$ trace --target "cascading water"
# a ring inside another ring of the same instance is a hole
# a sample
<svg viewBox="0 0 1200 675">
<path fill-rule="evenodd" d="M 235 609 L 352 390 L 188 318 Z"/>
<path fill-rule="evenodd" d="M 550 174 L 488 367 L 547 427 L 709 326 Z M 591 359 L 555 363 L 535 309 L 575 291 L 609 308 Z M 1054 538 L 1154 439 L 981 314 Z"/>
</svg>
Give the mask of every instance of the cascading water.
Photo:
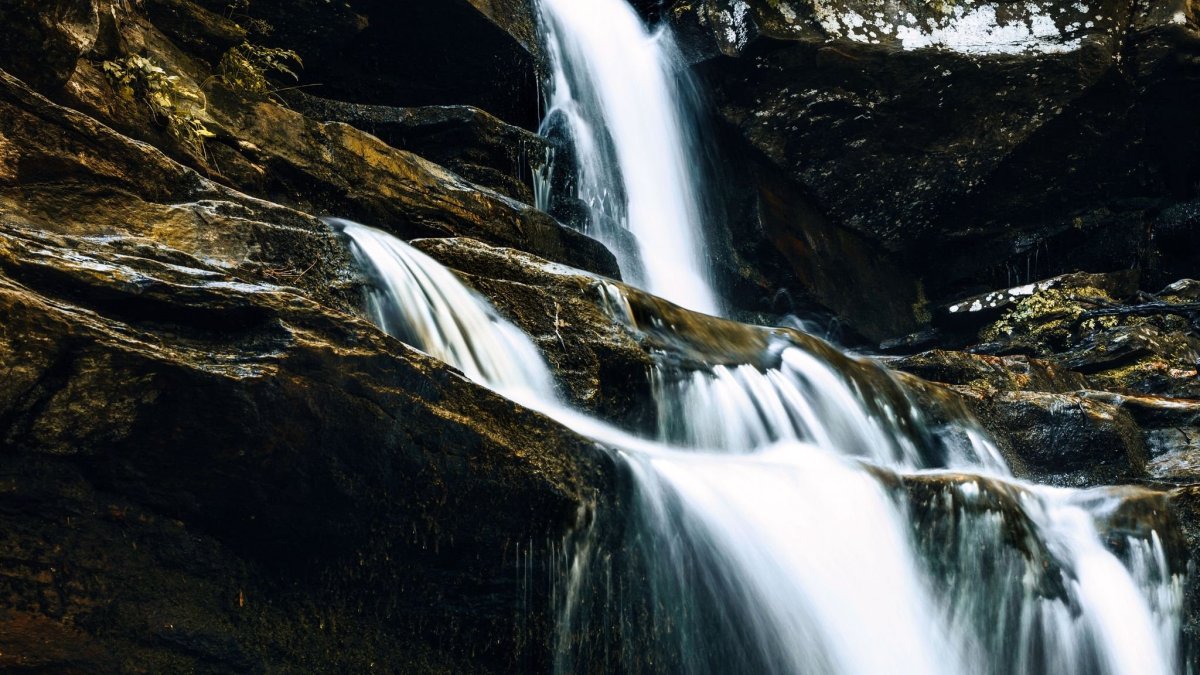
<svg viewBox="0 0 1200 675">
<path fill-rule="evenodd" d="M 625 278 L 659 296 L 696 311 L 717 315 L 720 306 L 710 287 L 701 223 L 699 161 L 689 151 L 690 97 L 683 95 L 677 79 L 685 71 L 666 34 L 652 35 L 625 0 L 541 0 L 540 9 L 546 44 L 554 72 L 548 93 L 549 107 L 544 128 L 561 125 L 573 146 L 575 193 L 590 209 L 591 231 L 617 253 Z M 625 227 L 636 239 L 636 252 L 624 253 L 627 247 L 613 234 L 612 227 Z"/>
<path fill-rule="evenodd" d="M 1171 567 L 1160 532 L 1152 530 L 1107 537 L 1100 534 L 1128 496 L 1113 490 L 1074 491 L 1041 487 L 1014 480 L 996 450 L 969 418 L 925 411 L 899 381 L 873 362 L 846 358 L 814 338 L 775 330 L 756 362 L 688 369 L 663 363 L 651 374 L 659 428 L 641 437 L 567 408 L 555 396 L 549 371 L 531 340 L 435 262 L 382 232 L 337 220 L 374 284 L 367 297 L 371 316 L 385 330 L 461 369 L 468 376 L 614 449 L 630 484 L 620 508 L 582 525 L 565 546 L 554 662 L 559 673 L 629 672 L 829 674 L 1148 675 L 1181 672 L 1182 571 Z M 669 187 L 667 216 L 687 213 L 686 174 L 669 165 L 685 155 L 682 139 L 627 120 L 629 99 L 655 129 L 674 117 L 672 101 L 637 90 L 649 69 L 652 92 L 671 92 L 658 46 L 623 0 L 541 0 L 547 41 L 558 64 L 553 111 L 570 110 L 575 143 L 595 146 L 579 156 L 580 195 L 612 214 L 626 208 L 635 234 L 648 223 L 634 223 L 635 200 Z M 677 237 L 696 242 L 695 219 L 662 218 L 658 224 L 672 242 L 641 247 L 650 290 L 665 291 L 651 272 L 688 268 L 686 288 L 669 283 L 665 293 L 703 310 L 715 307 L 695 257 L 680 258 Z M 611 285 L 609 309 L 629 305 Z M 618 310 L 613 318 L 635 325 L 632 311 Z M 635 166 L 640 158 L 657 167 L 651 176 Z"/>
<path fill-rule="evenodd" d="M 328 223 L 350 239 L 352 252 L 362 268 L 369 271 L 373 284 L 368 288 L 366 303 L 371 319 L 386 332 L 461 370 L 470 378 L 513 398 L 553 399 L 554 391 L 552 377 L 538 350 L 520 330 L 500 317 L 484 300 L 464 286 L 445 268 L 419 251 L 384 232 L 342 219 L 326 219 Z"/>
<path fill-rule="evenodd" d="M 990 445 L 964 422 L 956 452 L 935 449 L 919 411 L 888 376 L 874 380 L 795 345 L 784 348 L 775 368 L 713 368 L 658 387 L 660 410 L 676 424 L 662 439 L 643 439 L 562 406 L 554 394 L 549 371 L 531 341 L 440 265 L 384 232 L 336 220 L 374 284 L 367 294 L 371 315 L 385 330 L 456 366 L 472 378 L 619 451 L 635 489 L 628 512 L 608 516 L 622 522 L 609 533 L 586 530 L 570 549 L 556 660 L 559 672 L 804 673 L 1112 673 L 1170 673 L 1178 670 L 1182 579 L 1169 566 L 1157 533 L 1127 540 L 1124 562 L 1103 545 L 1095 523 L 1122 503 L 1116 495 L 1041 488 L 1012 481 Z M 931 481 L 938 487 L 924 500 L 900 484 Z M 941 464 L 978 470 L 983 476 L 929 472 Z M 726 420 L 727 431 L 709 436 L 714 416 Z"/>
</svg>

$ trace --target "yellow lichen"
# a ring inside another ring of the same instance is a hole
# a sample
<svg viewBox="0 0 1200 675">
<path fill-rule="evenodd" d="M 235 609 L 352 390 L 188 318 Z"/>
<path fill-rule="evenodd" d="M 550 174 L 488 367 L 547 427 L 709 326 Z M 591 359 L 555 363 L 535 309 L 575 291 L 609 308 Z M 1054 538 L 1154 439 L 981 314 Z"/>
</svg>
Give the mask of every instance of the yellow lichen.
<svg viewBox="0 0 1200 675">
<path fill-rule="evenodd" d="M 1022 300 L 999 320 L 984 330 L 981 335 L 984 340 L 993 341 L 1015 336 L 1028 336 L 1040 342 L 1056 342 L 1068 337 L 1085 311 L 1096 308 L 1097 303 L 1112 303 L 1112 298 L 1104 291 L 1093 286 L 1067 289 L 1043 289 Z M 1100 326 L 1109 327 L 1117 325 L 1118 321 L 1115 317 L 1104 317 L 1085 321 L 1093 328 Z"/>
</svg>

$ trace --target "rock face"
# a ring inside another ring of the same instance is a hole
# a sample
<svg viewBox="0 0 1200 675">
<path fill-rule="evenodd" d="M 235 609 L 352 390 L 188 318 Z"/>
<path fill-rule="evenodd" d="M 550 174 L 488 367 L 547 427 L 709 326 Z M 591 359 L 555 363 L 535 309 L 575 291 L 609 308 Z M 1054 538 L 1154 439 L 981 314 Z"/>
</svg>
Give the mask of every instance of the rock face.
<svg viewBox="0 0 1200 675">
<path fill-rule="evenodd" d="M 262 169 L 262 174 L 247 176 L 248 186 L 277 199 L 304 204 L 316 212 L 329 212 L 336 207 L 341 214 L 369 223 L 376 223 L 405 237 L 468 235 L 545 255 L 601 274 L 620 276 L 613 256 L 602 244 L 576 231 L 562 226 L 542 211 L 470 183 L 443 168 L 416 155 L 393 148 L 377 138 L 343 123 L 318 123 L 270 102 L 242 106 L 221 98 L 232 93 L 213 90 L 213 116 L 222 127 L 254 147 L 247 152 Z"/>
<path fill-rule="evenodd" d="M 159 663 L 164 668 L 214 671 L 304 668 L 304 659 L 355 670 L 378 658 L 410 670 L 511 669 L 520 658 L 541 658 L 514 642 L 489 648 L 490 655 L 458 653 L 456 645 L 495 643 L 471 634 L 525 636 L 500 629 L 512 616 L 503 599 L 521 575 L 506 547 L 566 527 L 587 495 L 580 464 L 589 444 L 464 380 L 451 370 L 381 335 L 364 322 L 326 309 L 282 287 L 240 281 L 182 252 L 158 251 L 5 227 L 0 236 L 0 302 L 6 318 L 0 338 L 5 520 L 4 557 L 30 572 L 5 576 L 5 594 L 13 611 L 5 619 L 27 635 L 11 638 L 4 656 L 26 664 L 62 665 L 35 648 L 38 640 L 64 633 L 104 670 Z M 104 541 L 114 528 L 125 530 L 135 549 L 113 560 Z M 130 572 L 165 581 L 166 588 L 140 588 L 124 577 Z M 352 650 L 339 655 L 343 631 L 359 631 Z M 290 583 L 318 592 L 303 602 L 286 591 Z M 194 550 L 204 558 L 178 568 L 169 562 Z M 301 631 L 309 645 L 297 651 L 283 646 Z M 512 577 L 480 580 L 501 570 Z M 65 528 L 46 528 L 57 518 Z"/>
<path fill-rule="evenodd" d="M 248 25 L 260 20 L 272 27 L 261 39 L 267 43 L 299 51 L 306 65 L 301 82 L 314 88 L 309 93 L 359 103 L 399 106 L 470 105 L 482 108 L 510 123 L 534 129 L 539 108 L 533 60 L 521 45 L 473 7 L 469 0 L 356 0 L 334 3 L 321 0 L 255 0 L 242 12 L 235 13 Z M 205 0 L 210 7 L 224 8 L 226 0 Z"/>
<path fill-rule="evenodd" d="M 548 669 L 550 552 L 546 551 L 605 490 L 608 466 L 590 442 L 465 380 L 461 374 L 381 334 L 358 317 L 360 280 L 340 240 L 306 209 L 322 198 L 389 209 L 401 226 L 443 233 L 478 227 L 563 247 L 538 249 L 588 266 L 587 256 L 604 252 L 530 207 L 469 183 L 445 169 L 346 125 L 324 123 L 233 92 L 194 113 L 217 136 L 193 147 L 145 117 L 144 103 L 117 96 L 92 55 L 79 60 L 55 97 L 85 110 L 58 104 L 0 69 L 0 405 L 0 552 L 5 610 L 0 618 L 0 665 L 49 672 L 289 672 L 386 669 L 399 672 L 508 672 Z M 105 49 L 139 45 L 197 92 L 209 72 L 142 15 L 114 13 Z M 313 149 L 281 144 L 264 120 L 283 122 Z M 147 120 L 141 135 L 170 154 L 120 133 Z M 185 15 L 169 14 L 170 31 L 184 35 Z M 279 183 L 253 170 L 256 161 L 277 171 Z"/>
<path fill-rule="evenodd" d="M 1139 264 L 1154 272 L 1177 251 L 1153 247 L 1158 210 L 1194 196 L 1196 126 L 1182 121 L 1186 102 L 1196 96 L 1191 56 L 1199 44 L 1191 5 L 1131 10 L 1127 3 L 912 3 L 879 11 L 877 4 L 844 0 L 820 1 L 714 0 L 676 5 L 672 15 L 714 93 L 719 114 L 809 193 L 816 208 L 836 222 L 890 248 L 916 269 L 931 293 L 981 283 L 993 287 L 1015 274 L 1044 276 L 1081 267 L 1103 272 Z"/>
<path fill-rule="evenodd" d="M 757 186 L 787 184 L 791 206 L 763 238 L 760 208 L 731 218 L 740 267 L 759 271 L 766 286 L 807 292 L 874 341 L 930 320 L 921 303 L 936 305 L 962 295 L 1079 269 L 1100 272 L 1139 266 L 1147 284 L 1162 286 L 1195 268 L 1193 219 L 1198 135 L 1184 112 L 1197 94 L 1191 58 L 1199 44 L 1193 10 L 1187 2 L 1135 8 L 1117 2 L 911 3 L 886 7 L 849 0 L 710 0 L 678 3 L 665 12 L 712 94 L 718 117 L 731 129 L 723 154 L 730 157 L 759 152 L 773 170 L 761 171 Z M 847 238 L 838 229 L 854 231 L 862 240 L 849 249 L 869 264 L 846 266 L 854 274 L 891 267 L 889 289 L 909 289 L 845 300 L 830 292 L 842 270 L 814 270 L 794 241 Z M 875 320 L 851 317 L 853 306 L 868 307 Z M 752 285 L 735 292 L 762 307 Z M 876 246 L 893 254 L 883 266 Z M 770 238 L 772 247 L 742 245 Z M 802 281 L 788 287 L 792 270 Z"/>
<path fill-rule="evenodd" d="M 157 93 L 170 97 L 175 106 L 161 111 L 145 103 L 149 93 L 139 79 L 133 93 L 123 92 L 106 69 L 126 62 L 128 55 L 95 56 L 81 60 L 59 98 L 113 129 L 166 150 L 173 160 L 186 164 L 210 180 L 322 215 L 335 214 L 386 227 L 406 237 L 466 235 L 531 251 L 603 274 L 617 275 L 616 259 L 601 245 L 530 206 L 474 184 L 423 157 L 390 146 L 375 136 L 343 123 L 306 117 L 268 96 L 238 89 L 204 61 L 180 51 L 155 24 L 139 14 L 114 14 L 117 51 L 141 51 L 139 57 L 171 79 Z M 484 178 L 502 175 L 512 180 L 499 186 L 511 190 L 525 181 L 493 167 L 502 147 L 517 153 L 521 134 L 491 118 L 469 127 L 482 156 L 463 160 L 459 168 L 477 169 Z M 172 14 L 169 29 L 179 19 Z"/>
<path fill-rule="evenodd" d="M 1196 552 L 1193 483 L 1200 479 L 1199 339 L 1197 265 L 1194 3 L 908 3 L 882 11 L 860 0 L 636 1 L 638 10 L 672 22 L 715 98 L 714 138 L 737 158 L 726 165 L 729 211 L 712 217 L 723 282 L 754 316 L 817 308 L 850 324 L 846 334 L 872 343 L 901 334 L 925 351 L 890 360 L 897 377 L 796 331 L 755 327 L 691 313 L 619 283 L 610 251 L 534 207 L 529 174 L 551 147 L 529 131 L 536 122 L 534 21 L 528 0 L 299 1 L 149 0 L 132 3 L 0 0 L 0 611 L 0 669 L 52 672 L 542 672 L 550 669 L 551 575 L 564 535 L 616 499 L 614 468 L 593 443 L 464 379 L 461 374 L 380 333 L 359 317 L 363 279 L 320 215 L 346 216 L 389 229 L 451 268 L 539 343 L 569 401 L 631 430 L 655 428 L 648 371 L 663 361 L 689 368 L 766 361 L 769 345 L 799 344 L 875 385 L 892 408 L 923 402 L 932 428 L 974 411 L 1020 476 L 1069 485 L 1151 483 L 1171 488 L 1130 502 L 1181 521 L 1184 547 Z M 221 66 L 233 49 L 296 49 L 306 65 L 297 84 L 262 65 L 265 87 L 249 90 Z M 918 508 L 974 479 L 949 475 L 879 478 Z M 983 508 L 1010 511 L 1016 492 L 988 483 Z M 1010 522 L 1017 550 L 1029 523 Z"/>
<path fill-rule="evenodd" d="M 740 307 L 757 311 L 829 309 L 871 342 L 909 332 L 931 320 L 929 309 L 961 297 L 1073 271 L 1107 272 L 1138 267 L 1149 290 L 1190 274 L 1197 264 L 1194 220 L 1200 135 L 1187 112 L 1197 97 L 1195 63 L 1200 40 L 1194 5 L 1186 2 L 1135 5 L 1107 0 L 1081 3 L 1052 0 L 1034 2 L 908 3 L 885 7 L 855 0 L 703 0 L 699 2 L 633 3 L 647 18 L 669 21 L 711 95 L 720 128 L 710 134 L 724 158 L 741 163 L 724 183 L 734 204 L 711 238 L 732 255 L 720 260 L 722 281 Z M 535 21 L 527 2 L 476 2 L 526 47 Z M 874 278 L 871 294 L 848 292 L 845 278 Z"/>
</svg>

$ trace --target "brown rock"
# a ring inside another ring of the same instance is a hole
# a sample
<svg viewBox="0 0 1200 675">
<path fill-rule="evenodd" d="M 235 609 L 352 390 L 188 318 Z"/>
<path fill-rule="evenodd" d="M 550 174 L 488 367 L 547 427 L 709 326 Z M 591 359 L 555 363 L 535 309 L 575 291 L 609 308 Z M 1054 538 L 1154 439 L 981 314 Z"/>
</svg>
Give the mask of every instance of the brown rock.
<svg viewBox="0 0 1200 675">
<path fill-rule="evenodd" d="M 1146 477 L 1147 451 L 1141 432 L 1129 413 L 1118 406 L 1079 395 L 1036 392 L 1002 392 L 995 395 L 969 395 L 968 401 L 984 426 L 997 442 L 1002 452 L 1018 475 L 1044 482 L 1073 486 L 1128 483 Z"/>
<path fill-rule="evenodd" d="M 1047 361 L 1019 356 L 999 357 L 961 352 L 937 350 L 888 361 L 889 366 L 931 381 L 951 385 L 969 386 L 997 391 L 1035 391 L 1061 393 L 1081 390 L 1088 386 L 1082 375 L 1059 367 Z"/>
<path fill-rule="evenodd" d="M 219 86 L 212 91 L 213 115 L 230 134 L 256 147 L 251 156 L 266 168 L 260 183 L 245 186 L 276 199 L 306 205 L 318 212 L 331 212 L 393 231 L 405 238 L 425 236 L 469 236 L 524 250 L 607 276 L 619 276 L 614 257 L 600 242 L 561 225 L 545 213 L 468 182 L 441 167 L 408 152 L 392 148 L 375 137 L 342 123 L 318 123 L 270 102 L 247 102 Z"/>
</svg>

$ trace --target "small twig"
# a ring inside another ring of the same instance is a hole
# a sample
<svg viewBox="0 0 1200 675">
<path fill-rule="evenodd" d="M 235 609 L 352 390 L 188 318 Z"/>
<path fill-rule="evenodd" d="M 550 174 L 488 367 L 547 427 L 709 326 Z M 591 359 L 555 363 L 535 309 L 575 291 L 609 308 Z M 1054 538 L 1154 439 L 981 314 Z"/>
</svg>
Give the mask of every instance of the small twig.
<svg viewBox="0 0 1200 675">
<path fill-rule="evenodd" d="M 559 319 L 561 306 L 556 300 L 555 305 L 555 314 L 553 323 L 556 336 L 557 336 L 563 349 L 566 350 L 565 342 L 559 329 L 566 324 Z"/>
<path fill-rule="evenodd" d="M 312 263 L 295 277 L 294 277 L 293 281 L 297 281 L 304 276 L 316 265 L 317 261 L 315 259 Z"/>
</svg>

